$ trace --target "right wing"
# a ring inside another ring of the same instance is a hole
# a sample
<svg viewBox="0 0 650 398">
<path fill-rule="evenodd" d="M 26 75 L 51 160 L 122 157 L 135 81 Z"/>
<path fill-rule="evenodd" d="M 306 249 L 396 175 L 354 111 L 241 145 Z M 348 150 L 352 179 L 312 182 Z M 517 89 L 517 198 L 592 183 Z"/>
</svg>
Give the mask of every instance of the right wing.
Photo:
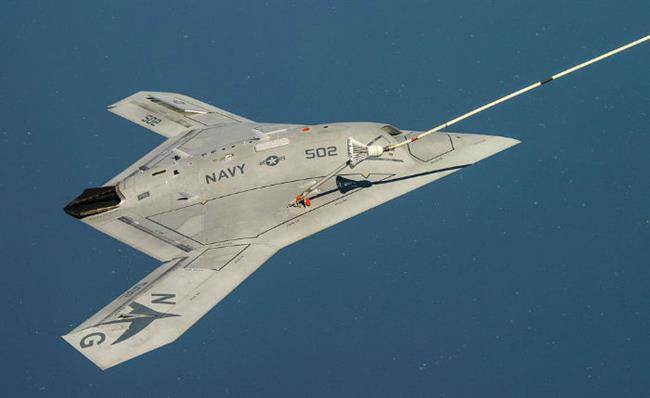
<svg viewBox="0 0 650 398">
<path fill-rule="evenodd" d="M 189 129 L 203 127 L 209 125 L 221 125 L 252 121 L 247 119 L 187 96 L 175 93 L 140 91 L 109 106 L 108 110 L 154 132 L 167 137 L 173 137 Z"/>
<path fill-rule="evenodd" d="M 276 252 L 276 248 L 266 245 L 245 245 L 210 248 L 200 253 L 172 260 L 162 265 L 82 324 L 63 337 L 70 344 L 99 367 L 105 369 L 174 341 L 226 296 Z"/>
</svg>

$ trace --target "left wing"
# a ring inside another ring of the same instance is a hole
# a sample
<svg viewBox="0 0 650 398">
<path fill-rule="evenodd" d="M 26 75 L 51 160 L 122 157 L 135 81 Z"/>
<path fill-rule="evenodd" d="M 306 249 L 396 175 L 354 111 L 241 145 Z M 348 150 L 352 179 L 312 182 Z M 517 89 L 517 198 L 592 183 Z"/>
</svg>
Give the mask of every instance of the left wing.
<svg viewBox="0 0 650 398">
<path fill-rule="evenodd" d="M 152 92 L 140 91 L 109 106 L 108 110 L 154 132 L 167 137 L 174 137 L 192 128 L 200 128 L 209 125 L 221 125 L 245 122 L 252 122 L 250 120 L 226 111 L 188 96 L 176 93 L 160 92 Z"/>
<path fill-rule="evenodd" d="M 174 341 L 215 305 L 225 297 L 276 252 L 276 248 L 266 245 L 245 245 L 210 248 L 196 255 L 175 259 L 163 264 L 92 317 L 63 337 L 69 343 L 99 367 L 105 369 Z"/>
</svg>

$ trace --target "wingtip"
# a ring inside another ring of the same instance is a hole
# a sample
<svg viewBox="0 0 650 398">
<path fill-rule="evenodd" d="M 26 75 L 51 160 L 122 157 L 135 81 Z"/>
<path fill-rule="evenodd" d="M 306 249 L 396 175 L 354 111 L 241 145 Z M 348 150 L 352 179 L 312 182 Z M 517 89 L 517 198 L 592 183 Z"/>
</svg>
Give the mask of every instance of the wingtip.
<svg viewBox="0 0 650 398">
<path fill-rule="evenodd" d="M 511 138 L 512 141 L 512 145 L 510 146 L 515 146 L 521 144 L 522 142 L 522 141 L 517 139 Z"/>
</svg>

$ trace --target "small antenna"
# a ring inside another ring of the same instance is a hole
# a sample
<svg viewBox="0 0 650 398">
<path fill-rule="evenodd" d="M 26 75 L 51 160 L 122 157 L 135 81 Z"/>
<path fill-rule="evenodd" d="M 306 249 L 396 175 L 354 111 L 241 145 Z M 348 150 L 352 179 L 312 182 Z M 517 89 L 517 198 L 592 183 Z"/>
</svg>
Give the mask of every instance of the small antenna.
<svg viewBox="0 0 650 398">
<path fill-rule="evenodd" d="M 365 145 L 356 141 L 353 137 L 348 138 L 348 150 L 349 160 L 345 163 L 324 177 L 311 187 L 295 198 L 289 205 L 294 206 L 301 204 L 306 204 L 305 199 L 309 199 L 309 195 L 314 192 L 314 187 L 319 187 L 327 180 L 342 170 L 347 166 L 353 167 L 369 157 L 380 157 L 384 152 L 388 152 L 407 145 L 477 114 L 555 80 L 628 49 L 650 40 L 650 34 L 646 36 L 577 65 L 502 97 L 448 121 L 429 130 L 414 136 L 401 142 L 385 146 L 375 145 Z"/>
</svg>

